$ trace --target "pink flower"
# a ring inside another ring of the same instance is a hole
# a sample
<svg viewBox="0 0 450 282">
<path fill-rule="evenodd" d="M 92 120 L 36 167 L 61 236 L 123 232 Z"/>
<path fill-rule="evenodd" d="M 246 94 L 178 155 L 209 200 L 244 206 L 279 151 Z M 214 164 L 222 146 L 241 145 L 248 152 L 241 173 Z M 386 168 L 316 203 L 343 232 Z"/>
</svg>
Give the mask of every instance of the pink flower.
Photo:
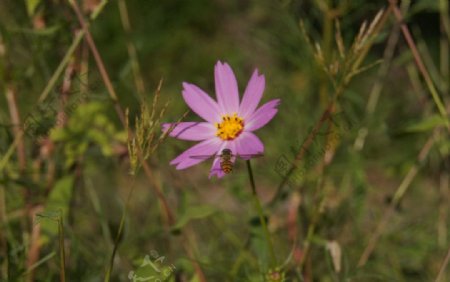
<svg viewBox="0 0 450 282">
<path fill-rule="evenodd" d="M 182 122 L 175 126 L 169 136 L 184 140 L 195 141 L 201 141 L 181 154 L 170 163 L 180 170 L 188 168 L 201 162 L 206 159 L 196 158 L 194 156 L 210 156 L 219 155 L 225 149 L 230 149 L 233 155 L 246 159 L 264 152 L 264 146 L 261 140 L 252 132 L 266 125 L 277 113 L 280 100 L 275 99 L 257 108 L 265 88 L 265 78 L 255 70 L 247 86 L 241 101 L 240 101 L 237 83 L 234 73 L 228 64 L 218 61 L 215 67 L 215 86 L 217 102 L 197 86 L 183 82 L 183 97 L 188 106 L 198 115 L 206 121 L 202 122 Z M 216 157 L 213 162 L 209 177 L 215 175 L 220 178 L 225 174 L 220 167 L 220 158 Z M 167 131 L 172 125 L 170 122 L 163 125 L 163 130 Z"/>
</svg>

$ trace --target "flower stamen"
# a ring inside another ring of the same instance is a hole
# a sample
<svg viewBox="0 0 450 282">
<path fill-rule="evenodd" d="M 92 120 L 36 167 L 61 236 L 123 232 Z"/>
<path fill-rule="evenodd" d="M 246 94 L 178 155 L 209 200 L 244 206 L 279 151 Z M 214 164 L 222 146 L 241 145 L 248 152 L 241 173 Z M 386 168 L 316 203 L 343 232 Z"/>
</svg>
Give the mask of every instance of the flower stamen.
<svg viewBox="0 0 450 282">
<path fill-rule="evenodd" d="M 216 135 L 217 136 L 224 140 L 228 141 L 233 140 L 238 137 L 243 130 L 244 128 L 244 120 L 235 113 L 232 114 L 234 115 L 223 115 L 222 117 L 222 121 L 219 123 L 215 123 L 215 127 L 217 128 Z"/>
</svg>

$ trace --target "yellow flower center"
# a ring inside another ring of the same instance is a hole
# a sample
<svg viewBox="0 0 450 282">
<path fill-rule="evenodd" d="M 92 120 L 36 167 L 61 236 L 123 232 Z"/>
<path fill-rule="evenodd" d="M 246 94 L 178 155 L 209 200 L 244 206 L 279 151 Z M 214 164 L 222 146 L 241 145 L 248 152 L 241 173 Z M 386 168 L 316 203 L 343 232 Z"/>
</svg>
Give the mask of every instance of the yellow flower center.
<svg viewBox="0 0 450 282">
<path fill-rule="evenodd" d="M 215 123 L 215 125 L 217 129 L 216 136 L 220 137 L 222 140 L 226 140 L 229 141 L 234 139 L 238 137 L 243 130 L 244 126 L 244 120 L 235 113 L 232 114 L 234 115 L 226 115 L 222 116 L 222 121 L 219 123 Z"/>
</svg>

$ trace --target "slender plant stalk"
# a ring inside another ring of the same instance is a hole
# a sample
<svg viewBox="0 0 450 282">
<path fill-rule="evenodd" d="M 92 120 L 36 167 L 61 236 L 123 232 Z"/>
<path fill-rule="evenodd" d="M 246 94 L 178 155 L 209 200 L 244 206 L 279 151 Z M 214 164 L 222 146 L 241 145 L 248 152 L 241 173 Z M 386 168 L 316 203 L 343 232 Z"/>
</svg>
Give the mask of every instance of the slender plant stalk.
<svg viewBox="0 0 450 282">
<path fill-rule="evenodd" d="M 331 53 L 330 51 L 332 47 L 333 29 L 333 25 L 334 17 L 331 12 L 332 8 L 331 5 L 330 0 L 323 1 L 324 7 L 322 8 L 323 12 L 323 31 L 322 47 L 324 55 L 325 60 L 329 60 Z M 320 82 L 319 95 L 322 107 L 323 106 L 327 105 L 329 100 L 328 93 L 327 77 L 325 73 L 321 73 L 320 78 Z"/>
<path fill-rule="evenodd" d="M 172 210 L 171 210 L 167 200 L 163 193 L 162 189 L 157 181 L 156 181 L 154 176 L 150 168 L 145 160 L 144 160 L 141 152 L 139 152 L 138 155 L 140 161 L 144 170 L 144 172 L 148 179 L 152 182 L 156 195 L 162 206 L 169 227 L 175 223 L 175 216 Z"/>
<path fill-rule="evenodd" d="M 118 97 L 113 86 L 109 76 L 107 72 L 100 54 L 95 44 L 92 36 L 89 30 L 89 25 L 85 20 L 78 5 L 77 1 L 71 0 L 69 1 L 73 8 L 81 26 L 83 30 L 86 35 L 86 39 L 97 65 L 102 78 L 107 89 L 111 99 L 114 105 L 115 109 L 122 124 L 125 124 L 125 117 L 124 113 L 119 104 Z"/>
<path fill-rule="evenodd" d="M 271 260 L 271 264 L 272 268 L 277 266 L 277 262 L 271 238 L 266 222 L 263 210 L 257 194 L 254 178 L 250 162 L 250 160 L 246 160 L 252 192 L 253 204 L 258 214 L 260 222 L 263 228 L 267 245 L 269 250 Z"/>
<path fill-rule="evenodd" d="M 127 38 L 126 46 L 127 45 L 128 54 L 130 58 L 134 79 L 136 89 L 141 99 L 144 97 L 145 90 L 145 86 L 140 69 L 139 61 L 138 58 L 136 48 L 131 39 L 131 25 L 127 5 L 125 0 L 119 0 L 118 3 L 121 21 Z"/>
<path fill-rule="evenodd" d="M 388 74 L 394 54 L 395 49 L 397 45 L 399 37 L 399 26 L 397 23 L 393 28 L 389 36 L 386 47 L 384 51 L 383 58 L 383 62 L 381 65 L 377 75 L 377 79 L 374 84 L 371 90 L 368 101 L 366 105 L 367 119 L 366 125 L 359 129 L 358 133 L 353 146 L 357 151 L 361 151 L 364 146 L 366 138 L 369 132 L 369 124 L 375 111 L 381 93 L 384 87 L 384 83 Z"/>
<path fill-rule="evenodd" d="M 30 237 L 29 241 L 30 241 L 27 253 L 26 262 L 27 276 L 25 281 L 30 282 L 35 281 L 34 276 L 34 271 L 32 266 L 39 260 L 40 254 L 41 242 L 40 244 L 41 225 L 34 225 L 31 231 Z M 26 215 L 30 216 L 30 218 L 34 219 L 38 213 L 43 212 L 43 206 L 39 205 L 32 208 L 33 209 L 26 208 Z"/>
<path fill-rule="evenodd" d="M 70 59 L 77 47 L 84 35 L 84 32 L 79 32 L 73 42 L 63 59 L 52 76 L 50 80 L 41 94 L 38 100 L 38 103 L 42 103 L 46 98 L 50 92 L 55 86 L 65 67 L 68 63 Z M 0 161 L 0 170 L 3 170 L 13 153 L 16 148 L 20 146 L 23 137 L 27 128 L 23 128 L 17 135 L 16 133 L 13 143 L 9 147 L 7 151 Z"/>
<path fill-rule="evenodd" d="M 315 231 L 321 215 L 326 198 L 322 195 L 321 199 L 318 205 L 317 206 L 314 216 L 311 223 L 308 227 L 306 238 L 304 241 L 303 248 L 303 252 L 298 266 L 301 270 L 305 265 L 305 263 L 309 255 L 311 242 L 313 238 L 314 234 Z"/>
<path fill-rule="evenodd" d="M 438 129 L 435 129 L 432 134 L 425 143 L 419 153 L 417 159 L 417 163 L 412 166 L 397 189 L 389 206 L 383 215 L 378 224 L 375 231 L 372 234 L 367 245 L 358 261 L 358 267 L 364 266 L 375 248 L 378 241 L 385 229 L 390 219 L 401 199 L 402 199 L 419 170 L 419 166 L 424 162 L 434 144 L 436 140 L 435 136 Z"/>
<path fill-rule="evenodd" d="M 14 137 L 17 141 L 16 151 L 19 165 L 19 172 L 23 173 L 26 169 L 26 154 L 23 130 L 21 128 L 20 123 L 21 125 L 19 110 L 17 104 L 16 94 L 11 84 L 6 87 L 6 98 L 9 111 L 10 115 L 10 119 L 13 126 L 13 133 Z M 22 194 L 25 205 L 27 215 L 30 215 L 31 206 L 30 205 L 30 190 L 26 187 L 22 185 Z M 28 230 L 29 221 L 28 223 L 25 218 L 21 223 L 24 229 Z"/>
<path fill-rule="evenodd" d="M 17 153 L 19 164 L 19 168 L 21 171 L 25 171 L 26 161 L 26 157 L 25 146 L 24 141 L 22 137 L 24 136 L 20 134 L 21 129 L 19 124 L 21 124 L 19 110 L 17 104 L 16 94 L 11 85 L 6 90 L 6 97 L 10 114 L 11 120 L 13 127 L 14 136 L 19 136 L 19 141 L 17 147 Z"/>
<path fill-rule="evenodd" d="M 9 266 L 9 258 L 8 251 L 7 236 L 6 231 L 9 229 L 8 224 L 6 209 L 6 205 L 5 188 L 4 186 L 0 185 L 0 225 L 2 229 L 2 231 L 0 234 L 0 238 L 1 254 L 4 258 L 3 262 L 1 264 L 1 275 L 0 277 L 7 281 L 9 280 L 8 276 Z"/>
<path fill-rule="evenodd" d="M 62 128 L 67 120 L 64 112 L 64 108 L 66 105 L 72 82 L 72 76 L 74 72 L 74 59 L 72 58 L 68 62 L 64 75 L 60 95 L 58 96 L 59 100 L 59 107 L 56 119 L 56 127 Z M 34 270 L 30 268 L 39 260 L 41 245 L 40 240 L 41 228 L 33 228 L 30 244 L 30 249 L 27 260 L 27 269 L 31 269 L 27 277 L 29 281 L 34 281 Z M 48 188 L 47 192 L 50 193 L 50 191 L 53 186 L 55 175 L 55 161 L 49 156 L 53 152 L 50 149 L 50 153 L 45 157 L 49 160 L 47 166 L 48 168 L 46 180 L 46 184 Z M 52 142 L 49 138 L 48 142 L 42 143 L 41 147 L 51 146 Z M 35 214 L 41 210 L 34 208 L 35 212 L 30 213 L 30 217 L 34 218 Z M 64 246 L 62 243 L 62 247 L 61 251 L 64 251 Z M 58 219 L 58 229 L 60 224 Z M 60 276 L 65 278 L 65 274 Z M 63 267 L 61 271 L 65 271 Z"/>
<path fill-rule="evenodd" d="M 7 217 L 6 198 L 5 187 L 2 185 L 0 185 L 0 227 L 2 231 L 0 234 L 0 255 L 4 258 L 0 265 L 0 279 L 4 279 L 5 281 L 9 280 L 8 274 L 9 270 L 9 265 L 8 242 L 8 236 L 7 232 L 9 229 Z M 0 47 L 4 49 L 4 44 L 2 34 L 0 31 Z M 3 60 L 5 59 L 5 52 L 0 52 L 0 59 Z M 3 167 L 1 170 L 0 171 L 3 171 Z"/>
<path fill-rule="evenodd" d="M 73 55 L 80 43 L 83 38 L 84 38 L 85 32 L 86 31 L 82 30 L 78 32 L 77 32 L 73 41 L 62 60 L 53 74 L 40 96 L 38 100 L 38 103 L 42 103 L 47 97 L 55 86 L 65 69 L 67 65 L 70 61 Z"/>
<path fill-rule="evenodd" d="M 123 110 L 118 102 L 118 98 L 111 81 L 102 59 L 94 41 L 88 29 L 88 25 L 85 20 L 76 1 L 70 1 L 71 4 L 83 29 L 86 33 L 86 38 L 87 42 L 96 62 L 98 68 L 102 77 L 104 83 L 108 91 L 109 95 L 115 106 L 116 111 L 121 122 L 125 127 L 125 116 Z M 158 198 L 162 203 L 165 210 L 170 222 L 173 222 L 173 214 L 168 207 L 167 201 L 158 186 L 155 186 L 155 188 Z M 139 156 L 141 162 L 143 166 L 145 172 L 149 180 L 152 180 L 150 168 L 145 160 L 143 160 L 142 156 Z"/>
<path fill-rule="evenodd" d="M 18 139 L 17 148 L 17 155 L 19 166 L 19 170 L 22 174 L 26 169 L 26 155 L 25 144 L 22 132 L 19 110 L 17 104 L 16 94 L 12 86 L 8 86 L 6 90 L 6 95 L 11 121 L 13 125 L 13 130 L 14 136 Z M 33 264 L 39 259 L 39 254 L 40 246 L 39 239 L 40 229 L 39 227 L 31 231 L 29 250 L 26 255 L 26 269 L 30 269 Z M 30 192 L 29 187 L 23 186 L 22 189 L 26 212 L 27 217 L 23 218 L 33 218 L 32 204 L 30 202 Z M 22 220 L 23 229 L 28 230 L 29 222 Z M 27 281 L 32 281 L 35 273 L 32 271 L 27 277 Z"/>
<path fill-rule="evenodd" d="M 110 79 L 99 52 L 98 51 L 94 41 L 88 29 L 88 25 L 83 16 L 77 2 L 73 0 L 69 0 L 70 3 L 76 14 L 81 26 L 86 33 L 86 40 L 93 55 L 101 76 L 106 87 L 109 95 L 114 104 L 116 112 L 123 126 L 126 126 L 125 116 L 124 112 L 119 103 L 118 98 Z M 170 222 L 175 222 L 175 218 L 173 215 L 162 192 L 159 188 L 159 186 L 155 186 L 155 190 L 162 205 Z M 148 163 L 139 156 L 146 175 L 149 180 L 152 181 L 152 176 L 147 172 L 151 171 Z M 107 271 L 107 275 L 109 279 L 111 273 L 114 257 L 117 247 L 115 245 L 110 262 L 110 266 Z M 206 281 L 200 267 L 198 265 L 194 265 L 198 276 L 199 276 L 202 282 Z M 186 245 L 184 249 L 190 249 L 190 247 Z M 189 244 L 187 241 L 183 241 L 183 244 Z M 105 277 L 105 281 L 110 281 L 106 279 Z M 107 3 L 105 1 L 101 3 Z"/>
<path fill-rule="evenodd" d="M 319 132 L 326 120 L 330 119 L 332 108 L 334 105 L 334 101 L 329 104 L 329 105 L 325 111 L 324 111 L 312 130 L 307 137 L 305 141 L 301 146 L 297 154 L 296 155 L 292 164 L 285 176 L 282 180 L 269 204 L 270 207 L 273 207 L 281 197 L 283 188 L 296 169 L 299 163 L 304 157 L 308 149 L 312 144 L 315 138 Z"/>
<path fill-rule="evenodd" d="M 317 187 L 314 192 L 312 199 L 314 200 L 318 198 L 318 204 L 314 204 L 315 207 L 312 219 L 308 227 L 306 237 L 303 244 L 303 250 L 301 258 L 298 267 L 306 274 L 313 269 L 303 269 L 306 267 L 312 267 L 309 262 L 306 266 L 305 264 L 308 262 L 311 244 L 313 238 L 318 224 L 322 214 L 324 210 L 324 205 L 327 199 L 326 190 L 325 192 L 324 186 L 325 182 L 324 177 L 325 179 L 324 171 L 326 166 L 330 164 L 334 155 L 333 154 L 330 158 L 325 151 L 323 156 L 323 160 L 319 167 L 320 169 L 320 175 L 322 175 L 319 180 Z M 328 120 L 328 126 L 327 131 L 332 130 L 333 124 L 331 120 Z M 332 142 L 332 139 L 327 138 L 324 142 Z"/>
<path fill-rule="evenodd" d="M 427 86 L 437 107 L 439 112 L 443 116 L 441 117 L 447 118 L 447 113 L 443 103 L 436 89 L 429 73 L 423 62 L 419 52 L 406 24 L 404 22 L 404 18 L 401 11 L 397 6 L 397 0 L 388 0 L 395 16 L 396 20 L 400 23 L 402 32 L 412 53 L 418 68 L 422 75 L 425 80 Z M 447 128 L 450 129 L 449 124 L 447 119 Z"/>
<path fill-rule="evenodd" d="M 7 151 L 3 156 L 3 157 L 0 161 L 0 171 L 4 169 L 10 158 L 13 155 L 14 151 L 17 147 L 20 142 L 20 141 L 24 134 L 24 131 L 22 131 L 17 135 L 15 137 L 13 143 L 9 146 Z"/>
<path fill-rule="evenodd" d="M 53 215 L 39 214 L 38 212 L 42 211 L 42 207 L 38 207 L 38 210 L 34 213 L 36 213 L 36 218 L 46 219 L 51 221 L 56 222 L 58 230 L 59 255 L 60 271 L 60 282 L 65 282 L 65 276 L 66 278 L 65 269 L 65 257 L 64 236 L 64 224 L 63 217 L 64 215 L 62 209 L 59 209 L 57 215 Z M 30 271 L 29 269 L 27 273 Z"/>
<path fill-rule="evenodd" d="M 389 16 L 392 12 L 392 8 L 390 6 L 389 8 L 383 11 L 378 22 L 377 23 L 372 32 L 373 35 L 369 43 L 364 46 L 362 51 L 354 65 L 352 70 L 350 71 L 353 72 L 359 68 L 362 63 L 368 54 L 368 53 L 373 45 L 375 36 L 379 34 L 381 30 L 385 25 L 388 22 Z M 348 83 L 350 82 L 349 80 Z"/>
<path fill-rule="evenodd" d="M 329 119 L 337 101 L 340 96 L 349 85 L 353 77 L 361 71 L 360 66 L 373 44 L 373 40 L 376 34 L 378 34 L 382 28 L 386 23 L 391 10 L 390 8 L 377 14 L 377 20 L 375 25 L 368 32 L 366 40 L 369 40 L 361 48 L 354 62 L 350 67 L 348 71 L 336 87 L 332 98 L 312 130 L 307 137 L 305 142 L 301 145 L 294 159 L 278 187 L 274 196 L 269 203 L 269 207 L 273 207 L 281 197 L 283 193 L 283 189 L 307 151 L 325 122 Z"/>
<path fill-rule="evenodd" d="M 440 50 L 440 69 L 441 87 L 440 87 L 444 97 L 447 97 L 447 101 L 444 99 L 444 103 L 447 102 L 447 107 L 450 106 L 449 101 L 449 86 L 450 82 L 449 71 L 449 51 L 449 41 L 450 39 L 447 32 L 450 28 L 449 9 L 449 5 L 448 0 L 439 0 L 440 8 L 441 31 Z M 450 161 L 447 159 L 444 163 L 444 167 L 447 171 L 441 171 L 440 184 L 440 196 L 441 198 L 439 210 L 439 217 L 437 225 L 438 235 L 438 243 L 441 247 L 445 247 L 447 245 L 448 227 L 448 214 L 450 209 L 449 172 Z"/>
<path fill-rule="evenodd" d="M 101 203 L 100 202 L 99 197 L 95 189 L 91 179 L 88 179 L 84 178 L 85 184 L 86 189 L 93 207 L 97 217 L 99 218 L 102 231 L 102 234 L 105 241 L 112 244 L 113 243 L 111 239 L 112 238 L 110 230 L 108 227 L 108 223 L 105 217 L 105 215 L 101 207 Z"/>
<path fill-rule="evenodd" d="M 111 277 L 112 269 L 113 271 L 114 260 L 122 234 L 126 217 L 127 216 L 130 202 L 135 186 L 135 176 L 133 176 L 132 179 L 129 192 L 125 203 L 125 207 L 124 207 L 119 225 L 119 226 L 114 243 L 113 249 L 109 262 L 108 268 L 107 268 L 104 281 L 109 282 Z"/>
<path fill-rule="evenodd" d="M 56 255 L 56 252 L 51 252 L 51 253 L 45 256 L 41 259 L 39 260 L 29 268 L 21 275 L 23 276 L 27 276 L 29 275 L 31 271 L 33 271 L 40 266 L 51 259 Z M 6 281 L 8 281 L 7 279 Z"/>
<path fill-rule="evenodd" d="M 42 103 L 50 93 L 55 86 L 73 54 L 83 38 L 85 34 L 85 30 L 81 30 L 81 31 L 77 33 L 71 45 L 49 81 L 38 99 L 38 103 Z M 23 136 L 26 129 L 24 128 L 21 133 L 15 136 L 13 143 L 9 147 L 7 151 L 0 161 L 0 170 L 3 170 L 14 151 L 19 144 L 20 140 Z M 95 16 L 92 17 L 92 20 L 96 19 L 97 17 L 103 9 L 104 5 L 100 9 L 96 11 Z"/>
<path fill-rule="evenodd" d="M 435 84 L 438 92 L 441 94 L 442 98 L 445 98 L 445 87 L 444 83 L 445 79 L 444 77 L 440 77 L 441 74 L 439 69 L 442 64 L 441 60 L 440 63 L 436 64 L 433 57 L 432 52 L 427 44 L 427 42 L 423 35 L 422 31 L 417 26 L 413 26 L 412 33 L 416 38 L 417 43 L 417 47 L 422 57 L 424 63 L 429 73 L 432 80 Z M 446 60 L 442 56 L 442 60 Z M 416 68 L 416 64 L 414 61 L 414 65 Z M 424 93 L 428 93 L 425 90 Z M 445 103 L 444 99 L 443 101 L 444 105 Z"/>
<path fill-rule="evenodd" d="M 21 127 L 20 113 L 19 108 L 17 104 L 17 93 L 14 85 L 5 73 L 3 79 L 6 85 L 4 88 L 11 123 L 13 127 L 12 128 L 13 135 L 15 140 L 17 140 L 16 153 L 18 161 L 19 167 L 19 172 L 22 173 L 26 170 L 26 149 Z M 23 185 L 21 191 L 27 214 L 28 216 L 30 213 L 30 198 L 29 189 Z M 8 50 L 3 43 L 1 32 L 0 35 L 0 45 L 3 46 L 4 51 L 0 55 L 0 61 L 6 62 L 8 66 L 8 69 L 13 67 L 7 59 L 9 57 Z M 21 218 L 21 225 L 23 229 L 29 231 L 28 227 L 29 223 L 25 218 Z"/>
<path fill-rule="evenodd" d="M 444 278 L 446 268 L 449 263 L 450 259 L 450 246 L 447 253 L 447 254 L 441 266 L 436 279 L 435 282 L 444 282 L 443 278 Z"/>
<path fill-rule="evenodd" d="M 66 278 L 65 271 L 65 256 L 64 239 L 63 220 L 62 213 L 61 213 L 58 219 L 58 229 L 59 237 L 60 257 L 60 280 L 61 282 L 65 282 L 65 276 Z"/>
</svg>

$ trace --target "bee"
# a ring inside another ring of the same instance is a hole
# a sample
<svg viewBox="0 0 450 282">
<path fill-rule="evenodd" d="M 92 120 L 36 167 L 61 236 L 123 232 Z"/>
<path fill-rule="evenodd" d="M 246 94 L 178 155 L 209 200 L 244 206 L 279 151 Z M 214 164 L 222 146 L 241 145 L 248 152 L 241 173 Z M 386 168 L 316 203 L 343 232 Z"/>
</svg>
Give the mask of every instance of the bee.
<svg viewBox="0 0 450 282">
<path fill-rule="evenodd" d="M 191 158 L 198 159 L 208 159 L 212 157 L 219 157 L 220 159 L 220 169 L 226 174 L 228 174 L 232 172 L 234 164 L 233 163 L 232 159 L 235 157 L 240 157 L 246 159 L 256 157 L 260 157 L 264 154 L 261 153 L 257 154 L 242 154 L 237 155 L 233 154 L 231 150 L 226 148 L 221 151 L 221 154 L 213 155 L 194 156 L 190 156 Z"/>
</svg>

